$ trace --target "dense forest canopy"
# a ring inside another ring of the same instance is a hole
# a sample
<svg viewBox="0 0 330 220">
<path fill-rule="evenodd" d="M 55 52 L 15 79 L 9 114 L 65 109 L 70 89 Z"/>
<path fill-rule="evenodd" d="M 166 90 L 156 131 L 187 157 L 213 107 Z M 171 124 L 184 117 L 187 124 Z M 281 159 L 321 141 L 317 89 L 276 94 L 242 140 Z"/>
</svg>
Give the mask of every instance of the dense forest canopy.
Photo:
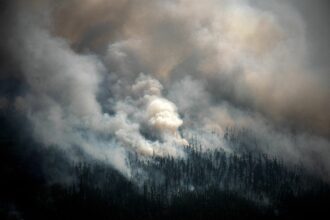
<svg viewBox="0 0 330 220">
<path fill-rule="evenodd" d="M 300 163 L 288 165 L 278 158 L 255 151 L 253 147 L 256 142 L 254 138 L 247 139 L 247 130 L 233 129 L 228 129 L 224 138 L 232 148 L 231 153 L 220 148 L 205 151 L 199 142 L 197 137 L 192 137 L 191 145 L 184 148 L 186 156 L 179 159 L 171 156 L 161 157 L 156 155 L 149 157 L 142 158 L 135 153 L 130 154 L 126 162 L 136 171 L 128 178 L 107 164 L 94 160 L 84 160 L 85 162 L 70 163 L 64 158 L 62 153 L 50 148 L 41 151 L 31 146 L 26 146 L 27 136 L 14 141 L 9 134 L 2 133 L 1 152 L 1 187 L 0 214 L 2 219 L 90 219 L 90 217 L 98 219 L 206 219 L 240 219 L 244 217 L 251 217 L 255 219 L 276 219 L 319 216 L 327 213 L 327 207 L 330 197 L 330 185 L 321 178 L 305 169 Z M 24 147 L 32 148 L 19 153 L 12 148 L 19 148 Z M 49 176 L 45 179 L 47 173 L 57 177 L 51 181 Z M 33 164 L 28 160 L 40 157 Z"/>
</svg>

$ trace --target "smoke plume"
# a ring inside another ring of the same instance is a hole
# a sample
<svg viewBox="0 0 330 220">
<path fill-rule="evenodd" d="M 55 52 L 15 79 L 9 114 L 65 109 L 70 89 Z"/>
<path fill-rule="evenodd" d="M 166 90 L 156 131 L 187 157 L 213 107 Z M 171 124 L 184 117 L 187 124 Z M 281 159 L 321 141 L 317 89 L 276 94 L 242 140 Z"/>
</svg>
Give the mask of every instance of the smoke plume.
<svg viewBox="0 0 330 220">
<path fill-rule="evenodd" d="M 311 170 L 315 170 L 326 178 L 330 178 L 330 165 L 328 159 L 330 155 L 329 137 L 330 133 L 330 99 L 328 66 L 323 55 L 319 53 L 320 61 L 315 65 L 316 33 L 312 33 L 308 22 L 295 1 L 280 1 L 206 0 L 202 2 L 195 0 L 118 1 L 114 0 L 70 0 L 66 1 L 36 0 L 30 1 L 14 0 L 4 4 L 1 50 L 5 51 L 1 63 L 2 84 L 14 79 L 18 82 L 10 95 L 1 91 L 0 110 L 10 109 L 28 119 L 31 128 L 31 134 L 40 144 L 63 149 L 74 160 L 79 160 L 74 152 L 78 149 L 91 158 L 109 163 L 125 175 L 130 177 L 131 169 L 126 162 L 127 152 L 133 152 L 145 157 L 153 155 L 163 156 L 184 157 L 183 147 L 189 145 L 189 137 L 198 136 L 204 149 L 221 148 L 231 151 L 223 136 L 228 127 L 248 128 L 259 140 L 258 150 L 280 157 L 287 161 L 302 162 Z"/>
</svg>

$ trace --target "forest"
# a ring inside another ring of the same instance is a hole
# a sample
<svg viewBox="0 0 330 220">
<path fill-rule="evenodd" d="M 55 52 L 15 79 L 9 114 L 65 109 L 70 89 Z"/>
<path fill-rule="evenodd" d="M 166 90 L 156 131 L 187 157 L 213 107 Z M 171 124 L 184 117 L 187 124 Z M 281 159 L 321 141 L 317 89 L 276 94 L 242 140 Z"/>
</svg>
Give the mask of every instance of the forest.
<svg viewBox="0 0 330 220">
<path fill-rule="evenodd" d="M 11 132 L 2 132 L 1 143 L 1 156 L 0 219 L 240 219 L 244 218 L 261 219 L 286 219 L 312 217 L 328 214 L 326 209 L 330 198 L 330 188 L 328 183 L 308 172 L 300 164 L 294 165 L 285 164 L 282 160 L 253 150 L 254 139 L 248 138 L 248 130 L 228 129 L 224 137 L 232 147 L 232 152 L 227 152 L 220 148 L 204 151 L 196 136 L 190 141 L 191 145 L 184 148 L 186 156 L 182 158 L 164 157 L 154 156 L 150 158 L 143 158 L 133 153 L 129 154 L 127 161 L 130 167 L 134 167 L 131 177 L 127 178 L 107 164 L 90 160 L 83 160 L 77 163 L 67 162 L 61 153 L 51 148 L 41 150 L 29 149 L 27 142 L 27 137 L 15 138 L 10 137 Z M 67 176 L 69 180 L 65 181 L 52 181 L 44 174 L 47 166 L 51 167 L 55 165 L 62 164 L 55 172 L 62 172 L 62 177 Z"/>
</svg>

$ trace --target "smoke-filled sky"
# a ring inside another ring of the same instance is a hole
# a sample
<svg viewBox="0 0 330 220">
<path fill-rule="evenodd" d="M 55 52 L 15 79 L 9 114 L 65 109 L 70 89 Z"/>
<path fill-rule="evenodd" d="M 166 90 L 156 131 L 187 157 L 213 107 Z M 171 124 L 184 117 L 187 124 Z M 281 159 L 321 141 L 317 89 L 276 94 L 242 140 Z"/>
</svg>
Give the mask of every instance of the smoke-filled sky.
<svg viewBox="0 0 330 220">
<path fill-rule="evenodd" d="M 127 152 L 134 152 L 146 157 L 150 155 L 184 157 L 183 147 L 189 144 L 189 137 L 198 136 L 204 148 L 210 149 L 218 147 L 231 151 L 222 137 L 227 127 L 246 128 L 259 138 L 260 151 L 281 157 L 287 161 L 301 162 L 324 177 L 330 180 L 330 146 L 329 142 L 330 128 L 330 48 L 329 3 L 325 1 L 292 0 L 288 1 L 266 0 L 130 0 L 14 0 L 1 2 L 0 111 L 18 115 L 27 121 L 28 125 L 17 122 L 18 126 L 29 126 L 32 137 L 43 146 L 61 148 L 73 160 L 77 160 L 74 149 L 78 149 L 91 158 L 107 162 L 129 177 L 131 169 L 125 162 Z"/>
</svg>

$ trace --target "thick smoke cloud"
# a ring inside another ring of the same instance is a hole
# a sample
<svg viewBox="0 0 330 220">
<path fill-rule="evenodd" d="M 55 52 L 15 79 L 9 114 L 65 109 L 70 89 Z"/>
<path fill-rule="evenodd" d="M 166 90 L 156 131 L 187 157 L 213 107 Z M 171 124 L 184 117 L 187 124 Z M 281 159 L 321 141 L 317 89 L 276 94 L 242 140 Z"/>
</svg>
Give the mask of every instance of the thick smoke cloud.
<svg viewBox="0 0 330 220">
<path fill-rule="evenodd" d="M 247 128 L 259 138 L 258 150 L 279 156 L 288 161 L 303 162 L 309 168 L 328 178 L 330 172 L 329 155 L 330 115 L 328 111 L 330 103 L 329 76 L 324 67 L 318 68 L 311 57 L 315 57 L 314 42 L 308 23 L 294 1 L 248 1 L 208 0 L 204 1 L 186 0 L 147 1 L 85 0 L 54 1 L 46 0 L 23 1 L 15 0 L 8 6 L 4 31 L 4 47 L 12 59 L 5 63 L 14 63 L 17 68 L 15 76 L 24 87 L 24 92 L 11 98 L 4 96 L 0 98 L 0 110 L 12 106 L 18 114 L 23 114 L 30 120 L 34 138 L 46 146 L 56 146 L 64 149 L 76 160 L 74 149 L 79 149 L 92 158 L 107 161 L 126 175 L 130 176 L 130 169 L 126 163 L 126 153 L 132 151 L 144 156 L 152 155 L 180 157 L 184 155 L 182 147 L 189 144 L 189 137 L 198 136 L 205 148 L 221 147 L 226 150 L 231 151 L 223 137 L 227 127 Z M 4 71 L 2 78 L 12 78 Z"/>
<path fill-rule="evenodd" d="M 315 133 L 325 135 L 329 134 L 328 126 L 330 119 L 328 114 L 324 114 L 324 110 L 329 107 L 329 90 L 327 81 L 320 77 L 316 77 L 318 69 L 308 65 L 308 45 L 305 25 L 299 13 L 288 4 L 271 1 L 261 4 L 244 1 L 206 1 L 202 4 L 197 1 L 148 1 L 144 2 L 126 1 L 86 1 L 82 4 L 72 0 L 63 7 L 65 12 L 59 8 L 56 31 L 62 36 L 68 38 L 70 42 L 80 50 L 98 50 L 107 46 L 111 42 L 123 49 L 130 58 L 122 65 L 131 66 L 130 72 L 138 71 L 150 73 L 165 81 L 171 81 L 188 74 L 210 81 L 209 89 L 216 101 L 225 99 L 238 105 L 250 108 L 265 114 L 277 123 L 289 123 L 296 127 L 304 129 L 308 128 Z M 305 105 L 307 99 L 310 105 Z M 255 5 L 261 5 L 258 9 Z"/>
</svg>

